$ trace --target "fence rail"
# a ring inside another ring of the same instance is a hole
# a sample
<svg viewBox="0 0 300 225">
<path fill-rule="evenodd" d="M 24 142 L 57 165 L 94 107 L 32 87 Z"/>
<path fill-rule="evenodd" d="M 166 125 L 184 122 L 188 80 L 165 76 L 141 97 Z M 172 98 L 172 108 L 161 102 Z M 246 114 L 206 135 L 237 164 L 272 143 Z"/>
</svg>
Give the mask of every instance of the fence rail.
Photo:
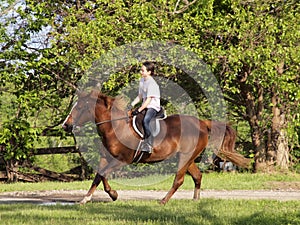
<svg viewBox="0 0 300 225">
<path fill-rule="evenodd" d="M 2 167 L 0 167 L 0 180 L 4 181 L 9 180 L 9 176 L 17 177 L 17 180 L 21 181 L 34 182 L 52 180 L 65 181 L 82 180 L 87 178 L 89 169 L 86 162 L 82 156 L 79 150 L 76 146 L 68 146 L 64 147 L 39 148 L 32 150 L 32 155 L 43 155 L 60 154 L 75 153 L 79 154 L 81 165 L 75 167 L 70 169 L 70 170 L 63 173 L 59 173 L 54 171 L 52 171 L 33 165 L 29 162 L 25 163 L 25 168 L 29 169 L 33 173 L 25 172 L 27 173 L 22 172 L 18 169 L 12 169 L 7 167 L 4 159 L 0 157 L 0 160 Z"/>
<path fill-rule="evenodd" d="M 54 154 L 58 154 L 75 153 L 80 153 L 79 149 L 75 146 L 68 146 L 66 147 L 60 147 L 44 148 L 38 148 L 34 150 L 34 155 L 41 155 Z"/>
</svg>

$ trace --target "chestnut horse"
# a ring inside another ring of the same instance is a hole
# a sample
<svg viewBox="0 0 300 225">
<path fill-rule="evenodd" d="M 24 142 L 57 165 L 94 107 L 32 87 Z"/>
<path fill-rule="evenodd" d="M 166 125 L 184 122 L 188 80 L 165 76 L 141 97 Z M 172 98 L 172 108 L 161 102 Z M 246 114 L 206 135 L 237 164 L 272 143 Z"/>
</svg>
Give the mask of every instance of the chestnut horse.
<svg viewBox="0 0 300 225">
<path fill-rule="evenodd" d="M 131 164 L 134 160 L 136 156 L 136 151 L 141 139 L 134 130 L 132 124 L 132 118 L 125 109 L 124 100 L 117 98 L 113 98 L 94 90 L 89 93 L 79 93 L 77 101 L 62 126 L 65 131 L 72 131 L 75 127 L 79 127 L 88 122 L 94 122 L 106 150 L 102 150 L 99 164 L 99 168 L 92 184 L 87 194 L 81 202 L 82 205 L 91 200 L 93 193 L 102 180 L 104 186 L 104 190 L 108 193 L 112 200 L 116 200 L 118 196 L 117 192 L 110 187 L 107 178 L 108 174 L 125 165 Z M 139 160 L 139 163 L 150 163 L 162 161 L 176 154 L 179 156 L 178 169 L 172 187 L 166 195 L 159 203 L 166 204 L 171 197 L 184 182 L 184 177 L 187 172 L 192 176 L 195 186 L 193 199 L 199 199 L 202 174 L 194 161 L 204 150 L 208 146 L 209 135 L 212 128 L 218 132 L 223 129 L 223 135 L 220 135 L 222 139 L 220 143 L 221 149 L 217 152 L 240 167 L 247 167 L 250 161 L 234 151 L 234 147 L 236 135 L 233 129 L 225 123 L 213 121 L 202 121 L 192 116 L 178 114 L 169 116 L 160 122 L 160 132 L 154 139 L 152 154 L 144 153 Z M 138 117 L 143 116 L 138 113 Z M 211 137 L 210 142 L 214 141 Z"/>
</svg>

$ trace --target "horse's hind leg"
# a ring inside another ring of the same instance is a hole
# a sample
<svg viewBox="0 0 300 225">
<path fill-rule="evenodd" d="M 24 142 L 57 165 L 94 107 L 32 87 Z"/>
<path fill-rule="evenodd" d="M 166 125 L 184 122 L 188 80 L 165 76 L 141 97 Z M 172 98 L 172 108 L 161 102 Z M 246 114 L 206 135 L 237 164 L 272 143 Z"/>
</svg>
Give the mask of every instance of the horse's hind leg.
<svg viewBox="0 0 300 225">
<path fill-rule="evenodd" d="M 190 163 L 191 162 L 188 163 L 178 171 L 174 180 L 172 188 L 171 188 L 167 194 L 160 202 L 162 204 L 166 204 L 173 195 L 177 190 L 183 183 L 184 181 L 184 177 L 187 171 L 190 173 L 193 179 L 195 184 L 194 195 L 193 199 L 196 200 L 198 200 L 200 196 L 200 189 L 201 185 L 202 175 L 199 169 L 195 163 L 194 162 Z"/>
<path fill-rule="evenodd" d="M 173 184 L 171 188 L 167 194 L 160 202 L 160 204 L 166 204 L 173 195 L 177 190 L 183 183 L 184 181 L 184 177 L 187 170 L 186 168 L 182 168 L 180 171 L 178 171 L 175 177 Z"/>
<path fill-rule="evenodd" d="M 166 204 L 172 196 L 183 183 L 184 181 L 184 177 L 190 165 L 193 161 L 190 154 L 181 154 L 179 155 L 179 159 L 178 168 L 179 168 L 177 172 L 171 188 L 167 194 L 160 202 L 160 204 Z"/>
<path fill-rule="evenodd" d="M 193 198 L 194 200 L 198 200 L 200 196 L 200 190 L 201 186 L 202 174 L 196 164 L 194 162 L 188 167 L 188 171 L 189 173 L 192 177 L 195 184 L 194 194 Z"/>
</svg>

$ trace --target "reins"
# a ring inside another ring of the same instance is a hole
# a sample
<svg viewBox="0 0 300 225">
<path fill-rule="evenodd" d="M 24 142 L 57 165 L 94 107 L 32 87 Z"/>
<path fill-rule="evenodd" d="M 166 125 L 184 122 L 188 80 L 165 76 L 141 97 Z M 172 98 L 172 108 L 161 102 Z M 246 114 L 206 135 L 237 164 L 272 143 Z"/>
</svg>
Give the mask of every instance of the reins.
<svg viewBox="0 0 300 225">
<path fill-rule="evenodd" d="M 127 116 L 125 117 L 123 117 L 115 119 L 110 120 L 106 120 L 96 123 L 96 125 L 101 125 L 105 123 L 116 121 L 120 120 L 124 120 L 127 119 L 127 120 L 131 117 Z"/>
</svg>

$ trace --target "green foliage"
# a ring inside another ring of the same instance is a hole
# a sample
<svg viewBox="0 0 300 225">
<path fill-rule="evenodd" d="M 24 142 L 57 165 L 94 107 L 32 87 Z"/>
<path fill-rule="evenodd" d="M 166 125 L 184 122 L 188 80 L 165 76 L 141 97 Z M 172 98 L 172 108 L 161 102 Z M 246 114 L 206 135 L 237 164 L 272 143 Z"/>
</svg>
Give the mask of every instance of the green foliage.
<svg viewBox="0 0 300 225">
<path fill-rule="evenodd" d="M 27 121 L 23 120 L 13 120 L 3 124 L 2 131 L 0 137 L 0 144 L 4 146 L 5 146 L 6 151 L 4 157 L 6 160 L 13 159 L 19 160 L 26 159 L 32 151 L 31 150 L 33 147 L 33 142 L 37 140 L 38 138 L 38 132 L 34 129 L 30 128 L 30 124 Z"/>
<path fill-rule="evenodd" d="M 70 154 L 44 155 L 36 156 L 35 159 L 35 165 L 48 170 L 53 171 L 60 173 L 63 173 L 68 171 L 74 168 L 75 167 L 80 165 L 80 159 L 78 155 L 70 153 Z"/>
<path fill-rule="evenodd" d="M 0 90 L 1 94 L 0 117 L 0 144 L 6 149 L 3 153 L 6 160 L 14 159 L 17 160 L 23 160 L 28 158 L 32 152 L 32 149 L 42 133 L 58 124 L 63 120 L 62 116 L 69 106 L 68 100 L 62 100 L 63 97 L 67 97 L 74 90 L 67 89 L 62 77 L 59 76 L 63 68 L 59 65 L 60 71 L 53 71 L 48 68 L 54 68 L 56 63 L 53 59 L 53 53 L 49 52 L 49 40 L 46 35 L 48 25 L 54 15 L 50 16 L 46 14 L 50 9 L 44 11 L 46 4 L 39 4 L 35 7 L 28 2 L 23 2 L 19 4 L 12 2 L 6 9 L 5 14 L 0 15 L 1 22 L 0 29 L 1 35 L 0 68 Z"/>
<path fill-rule="evenodd" d="M 298 145 L 297 129 L 299 122 L 299 109 L 298 104 L 300 99 L 297 97 L 299 92 L 299 57 L 295 55 L 295 51 L 299 51 L 299 32 L 295 32 L 299 29 L 299 3 L 295 1 L 288 1 L 284 3 L 280 1 L 266 1 L 260 2 L 256 1 L 252 2 L 248 1 L 232 1 L 228 5 L 229 1 L 214 1 L 222 4 L 215 8 L 216 17 L 210 19 L 212 22 L 208 28 L 211 31 L 209 41 L 205 45 L 214 53 L 205 55 L 207 61 L 212 67 L 215 74 L 219 74 L 220 82 L 225 95 L 229 103 L 229 110 L 231 115 L 236 115 L 237 121 L 246 119 L 251 127 L 251 133 L 253 134 L 256 127 L 260 134 L 260 142 L 264 143 L 268 138 L 266 134 L 275 126 L 272 120 L 275 116 L 272 110 L 275 106 L 279 108 L 281 117 L 286 119 L 279 129 L 288 131 L 288 142 L 291 149 Z M 272 105 L 271 101 L 272 97 L 276 99 L 277 103 Z M 273 145 L 278 140 L 272 140 Z M 265 149 L 268 146 L 261 146 Z"/>
</svg>

